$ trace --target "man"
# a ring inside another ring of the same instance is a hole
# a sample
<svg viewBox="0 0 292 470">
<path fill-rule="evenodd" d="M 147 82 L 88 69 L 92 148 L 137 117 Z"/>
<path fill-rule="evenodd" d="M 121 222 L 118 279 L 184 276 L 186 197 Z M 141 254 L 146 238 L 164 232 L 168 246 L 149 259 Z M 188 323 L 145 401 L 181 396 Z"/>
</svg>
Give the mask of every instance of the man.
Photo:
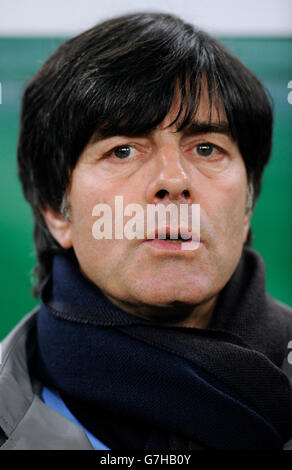
<svg viewBox="0 0 292 470">
<path fill-rule="evenodd" d="M 287 345 L 292 336 L 291 309 L 271 298 L 265 291 L 265 270 L 263 260 L 251 247 L 250 219 L 255 202 L 260 192 L 262 174 L 271 151 L 272 111 L 266 93 L 256 77 L 214 39 L 177 18 L 166 14 L 133 14 L 105 22 L 68 41 L 56 51 L 29 83 L 24 95 L 18 153 L 19 173 L 25 196 L 32 207 L 35 223 L 35 243 L 38 263 L 35 293 L 41 297 L 40 306 L 22 321 L 3 342 L 3 363 L 0 377 L 1 405 L 0 421 L 2 449 L 109 449 L 113 450 L 234 449 L 288 449 L 292 431 L 292 408 Z M 120 218 L 117 196 L 125 207 L 139 207 L 146 219 L 148 207 L 188 207 L 185 223 L 180 220 L 174 240 L 169 218 L 155 225 L 151 234 L 143 225 L 139 236 L 126 236 L 124 229 L 131 214 L 126 211 L 124 220 Z M 103 220 L 103 229 L 114 220 L 117 231 L 111 236 L 103 236 L 99 226 L 100 206 L 111 215 Z M 193 226 L 190 208 L 200 206 L 200 237 Z M 196 233 L 195 239 L 185 240 L 185 232 Z"/>
</svg>

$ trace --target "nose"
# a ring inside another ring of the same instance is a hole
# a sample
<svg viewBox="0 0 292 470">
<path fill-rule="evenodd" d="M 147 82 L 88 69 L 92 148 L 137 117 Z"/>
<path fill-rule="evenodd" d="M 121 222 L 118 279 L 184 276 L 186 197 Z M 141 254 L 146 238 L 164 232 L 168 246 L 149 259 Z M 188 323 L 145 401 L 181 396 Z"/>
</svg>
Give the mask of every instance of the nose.
<svg viewBox="0 0 292 470">
<path fill-rule="evenodd" d="M 183 167 L 181 153 L 179 148 L 169 147 L 163 148 L 156 152 L 153 160 L 154 164 L 154 176 L 147 190 L 147 202 L 153 204 L 164 202 L 174 202 L 185 203 L 192 202 L 194 192 L 188 170 Z"/>
</svg>

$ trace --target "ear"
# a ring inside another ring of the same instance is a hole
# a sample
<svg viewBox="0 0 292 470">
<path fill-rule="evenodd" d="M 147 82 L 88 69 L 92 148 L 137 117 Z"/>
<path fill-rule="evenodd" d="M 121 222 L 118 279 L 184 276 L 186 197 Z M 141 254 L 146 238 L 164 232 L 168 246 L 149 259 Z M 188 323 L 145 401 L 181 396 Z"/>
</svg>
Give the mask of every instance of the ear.
<svg viewBox="0 0 292 470">
<path fill-rule="evenodd" d="M 51 234 L 60 245 L 65 249 L 72 248 L 71 226 L 71 222 L 67 220 L 59 213 L 55 211 L 52 208 L 48 207 L 41 210 L 43 216 L 49 230 Z"/>
<path fill-rule="evenodd" d="M 250 226 L 251 216 L 251 212 L 249 212 L 249 213 L 245 215 L 244 225 L 243 242 L 244 243 L 245 243 L 248 237 Z"/>
</svg>

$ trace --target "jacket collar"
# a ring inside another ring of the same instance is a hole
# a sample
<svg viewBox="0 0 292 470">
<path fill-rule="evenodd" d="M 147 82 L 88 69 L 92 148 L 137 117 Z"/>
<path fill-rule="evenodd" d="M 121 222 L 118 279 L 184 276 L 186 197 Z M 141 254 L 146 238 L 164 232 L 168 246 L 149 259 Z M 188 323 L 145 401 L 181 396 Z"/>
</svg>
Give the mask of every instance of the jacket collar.
<svg viewBox="0 0 292 470">
<path fill-rule="evenodd" d="M 38 307 L 36 308 L 21 321 L 2 342 L 2 360 L 0 371 L 0 426 L 6 438 L 1 448 L 7 450 L 59 450 L 63 449 L 70 450 L 92 450 L 92 447 L 84 431 L 76 425 L 46 405 L 40 398 L 41 384 L 30 375 L 28 366 L 36 346 L 36 320 Z"/>
</svg>

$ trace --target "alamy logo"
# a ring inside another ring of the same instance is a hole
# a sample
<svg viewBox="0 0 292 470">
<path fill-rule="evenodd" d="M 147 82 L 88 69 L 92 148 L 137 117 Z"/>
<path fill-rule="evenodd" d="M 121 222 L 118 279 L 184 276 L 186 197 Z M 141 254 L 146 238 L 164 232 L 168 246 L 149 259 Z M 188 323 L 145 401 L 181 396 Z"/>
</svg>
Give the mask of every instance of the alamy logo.
<svg viewBox="0 0 292 470">
<path fill-rule="evenodd" d="M 288 355 L 287 360 L 289 364 L 292 364 L 292 351 L 290 351 Z M 287 348 L 290 349 L 292 349 L 292 341 L 291 339 L 288 343 L 288 344 Z"/>
<path fill-rule="evenodd" d="M 178 242 L 181 250 L 194 250 L 198 248 L 200 244 L 200 204 L 181 204 L 179 205 L 171 203 L 167 205 L 161 204 L 147 204 L 145 208 L 138 204 L 134 203 L 124 206 L 123 196 L 115 196 L 115 201 L 114 208 L 107 204 L 98 204 L 93 207 L 92 216 L 99 217 L 94 223 L 92 227 L 92 234 L 95 239 L 121 239 L 125 238 L 129 240 L 137 239 L 152 240 L 157 239 Z"/>
<path fill-rule="evenodd" d="M 288 94 L 287 99 L 289 104 L 292 104 L 292 92 L 291 90 Z M 291 89 L 292 89 L 292 80 L 288 82 L 288 88 Z"/>
</svg>

